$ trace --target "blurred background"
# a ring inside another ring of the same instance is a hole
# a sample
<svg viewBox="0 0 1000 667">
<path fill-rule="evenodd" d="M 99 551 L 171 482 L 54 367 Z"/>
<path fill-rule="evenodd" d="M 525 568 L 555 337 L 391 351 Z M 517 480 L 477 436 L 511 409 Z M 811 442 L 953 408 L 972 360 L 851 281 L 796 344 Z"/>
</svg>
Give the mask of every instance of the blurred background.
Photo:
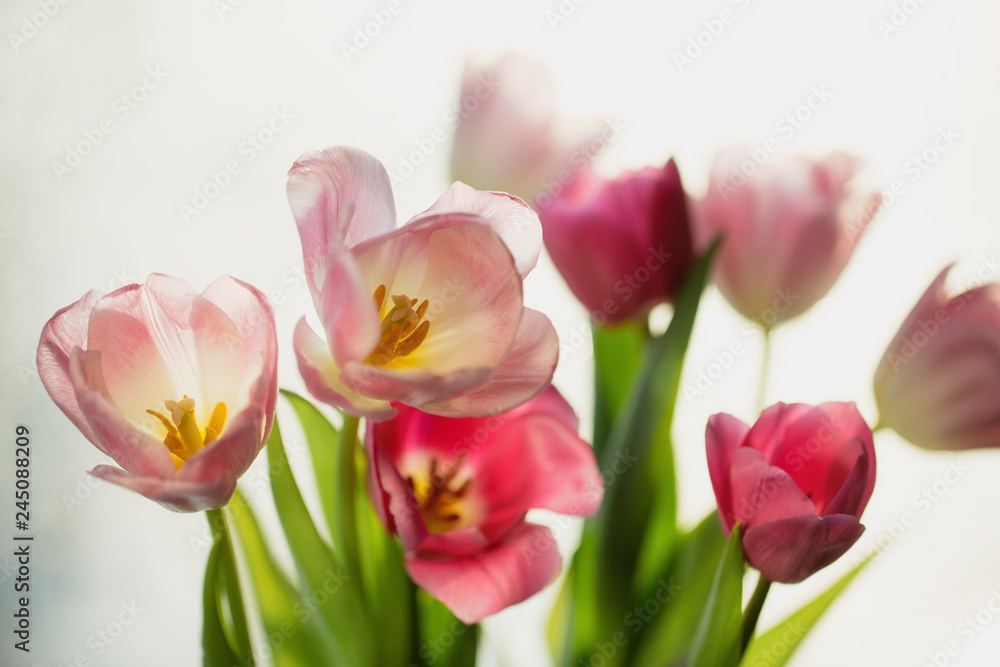
<svg viewBox="0 0 1000 667">
<path fill-rule="evenodd" d="M 45 320 L 92 288 L 114 289 L 158 271 L 187 279 L 200 290 L 220 274 L 231 274 L 264 289 L 277 309 L 282 387 L 301 389 L 290 342 L 294 322 L 312 308 L 302 275 L 300 245 L 284 194 L 285 172 L 302 152 L 342 143 L 376 155 L 391 172 L 400 223 L 429 206 L 449 184 L 449 163 L 463 72 L 516 52 L 544 64 L 552 74 L 551 96 L 538 100 L 566 129 L 605 136 L 592 165 L 605 176 L 676 157 L 688 192 L 702 194 L 715 152 L 736 144 L 753 150 L 773 138 L 781 151 L 822 155 L 843 148 L 868 160 L 863 180 L 880 191 L 900 180 L 901 189 L 869 225 L 848 268 L 825 300 L 775 332 L 768 402 L 854 400 L 873 423 L 872 372 L 904 316 L 943 265 L 954 261 L 953 288 L 1000 279 L 1000 166 L 1000 5 L 990 0 L 849 0 L 823 4 L 776 0 L 717 0 L 700 4 L 597 0 L 420 1 L 215 0 L 133 3 L 109 0 L 5 0 L 0 11 L 0 265 L 4 322 L 0 330 L 1 496 L 8 499 L 0 539 L 11 545 L 14 427 L 28 424 L 32 440 L 32 652 L 27 656 L 12 650 L 12 548 L 0 547 L 1 665 L 200 665 L 200 595 L 207 548 L 204 516 L 173 514 L 132 493 L 99 483 L 85 472 L 104 460 L 48 399 L 34 369 L 35 346 Z M 888 431 L 878 433 L 879 482 L 864 518 L 869 530 L 845 558 L 799 586 L 775 586 L 760 622 L 766 628 L 827 586 L 879 544 L 885 551 L 835 606 L 792 663 L 799 666 L 996 665 L 1000 650 L 1000 620 L 988 605 L 1000 596 L 1000 509 L 996 494 L 1000 451 L 966 454 L 956 476 L 951 455 L 920 452 Z M 682 385 L 699 389 L 680 401 L 675 426 L 683 519 L 692 525 L 715 507 L 704 459 L 704 422 L 718 410 L 752 421 L 762 344 L 712 288 L 699 314 Z M 587 423 L 591 412 L 590 341 L 585 315 L 545 257 L 526 285 L 527 304 L 550 314 L 563 343 L 556 383 Z M 547 665 L 543 631 L 552 590 L 484 622 L 482 665 Z M 263 459 L 245 476 L 244 490 L 268 521 L 273 521 Z M 747 352 L 723 364 L 718 357 L 737 341 Z M 562 530 L 565 553 L 571 552 L 576 534 Z M 897 526 L 907 511 L 917 518 L 908 528 Z M 940 659 L 950 641 L 959 651 Z"/>
</svg>

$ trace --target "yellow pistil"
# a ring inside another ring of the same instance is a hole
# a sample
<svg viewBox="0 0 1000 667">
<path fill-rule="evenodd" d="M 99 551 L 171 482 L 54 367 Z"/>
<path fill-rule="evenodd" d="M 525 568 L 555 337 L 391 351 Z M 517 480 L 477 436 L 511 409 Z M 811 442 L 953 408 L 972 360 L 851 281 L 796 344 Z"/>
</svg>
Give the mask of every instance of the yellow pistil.
<svg viewBox="0 0 1000 667">
<path fill-rule="evenodd" d="M 465 458 L 464 454 L 447 468 L 439 469 L 437 460 L 432 458 L 430 464 L 430 471 L 427 477 L 419 476 L 415 479 L 413 475 L 406 478 L 421 512 L 425 524 L 432 533 L 442 533 L 458 529 L 469 519 L 470 513 L 463 500 L 472 480 L 467 480 L 457 488 L 453 488 L 453 483 L 461 468 Z"/>
<path fill-rule="evenodd" d="M 202 432 L 194 417 L 195 400 L 186 395 L 179 401 L 168 400 L 163 403 L 170 417 L 150 409 L 145 411 L 158 419 L 167 431 L 163 441 L 172 456 L 176 469 L 206 445 L 219 438 L 225 424 L 227 413 L 226 405 L 222 402 L 217 403 L 210 417 L 208 424 Z"/>
<path fill-rule="evenodd" d="M 417 307 L 417 299 L 411 299 L 405 295 L 391 295 L 392 305 L 382 319 L 382 335 L 375 348 L 365 361 L 376 366 L 385 366 L 395 359 L 407 356 L 416 350 L 426 338 L 429 330 L 430 322 L 424 319 L 429 306 L 429 301 L 425 300 Z M 373 299 L 378 309 L 382 311 L 387 291 L 385 285 L 380 284 L 373 294 Z"/>
</svg>

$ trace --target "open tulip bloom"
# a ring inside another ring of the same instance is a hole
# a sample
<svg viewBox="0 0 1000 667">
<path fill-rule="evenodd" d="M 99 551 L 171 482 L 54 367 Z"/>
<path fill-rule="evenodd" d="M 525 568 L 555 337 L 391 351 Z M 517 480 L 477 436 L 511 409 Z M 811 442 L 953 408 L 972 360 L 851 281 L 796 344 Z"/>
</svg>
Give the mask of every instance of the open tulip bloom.
<svg viewBox="0 0 1000 667">
<path fill-rule="evenodd" d="M 536 264 L 541 244 L 541 230 L 536 214 L 518 198 L 502 193 L 477 191 L 457 182 L 429 209 L 396 230 L 394 204 L 386 170 L 375 158 L 359 150 L 341 147 L 302 156 L 289 172 L 288 195 L 302 241 L 307 281 L 327 336 L 324 342 L 302 318 L 295 330 L 295 349 L 302 378 L 315 397 L 355 415 L 384 420 L 394 414 L 393 401 L 445 416 L 482 416 L 505 411 L 531 398 L 549 384 L 558 358 L 558 338 L 547 316 L 523 306 L 522 281 Z"/>
<path fill-rule="evenodd" d="M 38 372 L 47 392 L 85 437 L 122 467 L 98 465 L 91 474 L 133 490 L 177 512 L 219 508 L 227 503 L 235 490 L 237 479 L 246 471 L 267 440 L 277 397 L 277 347 L 273 314 L 261 292 L 233 278 L 220 278 L 199 295 L 185 282 L 155 273 L 143 285 L 133 284 L 106 295 L 93 290 L 72 305 L 59 311 L 44 328 L 37 354 Z"/>
<path fill-rule="evenodd" d="M 203 596 L 203 662 L 207 667 L 325 665 L 349 667 L 472 665 L 479 638 L 474 625 L 551 587 L 557 596 L 547 630 L 557 665 L 783 666 L 823 612 L 870 559 L 859 559 L 833 586 L 765 634 L 755 629 L 771 583 L 795 584 L 834 564 L 859 540 L 876 481 L 873 433 L 853 402 L 775 403 L 749 424 L 722 411 L 708 419 L 703 445 L 717 508 L 695 527 L 680 522 L 673 447 L 700 447 L 699 441 L 672 433 L 684 361 L 709 275 L 740 312 L 757 319 L 785 287 L 796 297 L 764 327 L 802 313 L 829 290 L 853 250 L 857 231 L 846 227 L 844 207 L 859 201 L 877 208 L 877 195 L 858 195 L 848 186 L 858 162 L 839 152 L 823 161 L 792 160 L 730 190 L 718 188 L 718 167 L 693 229 L 676 165 L 671 161 L 606 180 L 586 171 L 542 209 L 546 243 L 568 286 L 594 319 L 594 427 L 583 440 L 575 412 L 551 383 L 560 350 L 555 328 L 543 313 L 524 307 L 523 282 L 538 260 L 543 236 L 538 216 L 521 198 L 455 183 L 429 208 L 398 228 L 389 177 L 378 159 L 352 147 L 306 153 L 291 166 L 286 187 L 319 326 L 300 319 L 291 337 L 300 377 L 321 406 L 283 390 L 295 435 L 308 444 L 309 463 L 290 463 L 277 417 L 277 347 L 274 315 L 261 291 L 223 276 L 199 293 L 184 281 L 157 274 L 109 294 L 93 291 L 55 314 L 43 328 L 37 354 L 38 373 L 50 397 L 87 439 L 117 465 L 98 465 L 91 473 L 178 512 L 206 511 L 211 529 Z M 938 450 L 1000 445 L 1000 287 L 989 284 L 950 298 L 944 288 L 946 268 L 904 321 L 874 376 L 880 421 L 920 446 Z M 266 444 L 271 493 L 282 533 L 261 525 L 247 496 L 236 485 Z M 647 317 L 662 302 L 673 306 L 666 332 L 653 335 Z M 308 501 L 298 482 L 311 463 L 317 497 Z M 755 593 L 743 601 L 747 563 L 759 572 Z M 696 255 L 691 236 L 725 231 Z M 766 399 L 767 353 L 757 403 Z M 290 564 L 273 547 L 284 537 Z"/>
</svg>

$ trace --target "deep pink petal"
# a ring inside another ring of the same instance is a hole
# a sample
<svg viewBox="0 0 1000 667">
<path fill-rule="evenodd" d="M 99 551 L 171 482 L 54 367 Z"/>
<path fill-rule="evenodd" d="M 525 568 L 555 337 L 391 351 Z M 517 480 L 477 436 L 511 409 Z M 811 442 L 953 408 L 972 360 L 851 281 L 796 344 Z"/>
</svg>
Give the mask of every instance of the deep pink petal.
<svg viewBox="0 0 1000 667">
<path fill-rule="evenodd" d="M 559 348 L 558 336 L 550 320 L 540 312 L 525 307 L 514 344 L 495 368 L 488 381 L 483 385 L 458 396 L 452 397 L 443 402 L 423 406 L 424 410 L 443 416 L 458 416 L 498 414 L 526 402 L 543 390 L 551 381 L 558 360 Z"/>
<path fill-rule="evenodd" d="M 413 495 L 413 491 L 400 474 L 395 464 L 377 441 L 368 440 L 368 460 L 374 471 L 374 475 L 370 480 L 369 490 L 376 510 L 389 531 L 399 535 L 404 549 L 407 553 L 411 553 L 420 546 L 429 535 L 418 504 Z M 370 485 L 377 484 L 377 489 Z"/>
<path fill-rule="evenodd" d="M 709 472 L 719 511 L 720 518 L 727 533 L 731 530 L 735 523 L 731 518 L 736 516 L 729 481 L 731 459 L 737 448 L 741 446 L 749 430 L 748 426 L 738 419 L 725 413 L 718 413 L 709 418 L 706 428 L 706 446 Z"/>
<path fill-rule="evenodd" d="M 55 403 L 89 441 L 98 444 L 79 406 L 70 375 L 70 358 L 74 348 L 87 349 L 87 328 L 92 307 L 104 295 L 99 290 L 92 290 L 75 303 L 60 310 L 48 321 L 43 329 L 37 350 L 36 361 L 38 373 L 44 387 Z"/>
<path fill-rule="evenodd" d="M 730 527 L 740 522 L 746 529 L 757 524 L 806 513 L 816 513 L 816 507 L 799 488 L 787 473 L 780 469 L 769 465 L 763 455 L 749 447 L 740 447 L 731 456 L 729 478 L 733 507 L 733 516 L 726 521 Z"/>
<path fill-rule="evenodd" d="M 236 488 L 236 479 L 227 475 L 209 479 L 203 482 L 193 482 L 170 476 L 166 477 L 133 475 L 112 466 L 100 465 L 91 470 L 91 474 L 105 481 L 127 488 L 155 501 L 167 509 L 177 512 L 193 512 L 219 508 L 227 504 Z"/>
<path fill-rule="evenodd" d="M 440 600 L 463 622 L 471 624 L 534 595 L 550 583 L 558 573 L 562 561 L 550 529 L 525 522 L 512 530 L 503 542 L 476 556 L 461 559 L 439 560 L 407 558 L 405 564 L 407 571 L 412 579 L 432 596 Z"/>
<path fill-rule="evenodd" d="M 466 213 L 481 217 L 494 229 L 507 246 L 515 260 L 518 272 L 523 279 L 535 266 L 542 246 L 542 229 L 536 213 L 520 198 L 506 193 L 480 191 L 460 182 L 455 182 L 431 207 L 416 218 L 421 218 L 433 214 Z"/>
<path fill-rule="evenodd" d="M 744 532 L 742 541 L 747 560 L 767 578 L 780 583 L 797 583 L 838 559 L 860 538 L 864 528 L 854 516 L 836 514 L 820 518 L 814 514 L 805 514 L 751 527 Z"/>
<path fill-rule="evenodd" d="M 335 147 L 302 155 L 290 169 L 287 190 L 288 199 L 302 240 L 305 272 L 312 292 L 317 296 L 326 280 L 327 257 L 332 248 L 351 248 L 366 239 L 391 231 L 395 226 L 395 208 L 388 176 L 382 164 L 374 157 L 360 150 L 348 147 Z"/>
<path fill-rule="evenodd" d="M 340 379 L 340 372 L 326 344 L 311 328 L 304 317 L 299 320 L 294 331 L 293 344 L 300 373 L 307 388 L 315 398 L 356 416 L 362 416 L 371 419 L 387 419 L 396 413 L 386 400 L 377 400 L 360 394 L 348 388 Z"/>
<path fill-rule="evenodd" d="M 745 440 L 745 445 L 763 453 L 769 460 L 773 459 L 775 452 L 785 440 L 785 434 L 790 424 L 794 423 L 797 419 L 811 411 L 814 407 L 804 404 L 787 404 L 779 402 L 765 409 L 750 429 Z"/>
</svg>

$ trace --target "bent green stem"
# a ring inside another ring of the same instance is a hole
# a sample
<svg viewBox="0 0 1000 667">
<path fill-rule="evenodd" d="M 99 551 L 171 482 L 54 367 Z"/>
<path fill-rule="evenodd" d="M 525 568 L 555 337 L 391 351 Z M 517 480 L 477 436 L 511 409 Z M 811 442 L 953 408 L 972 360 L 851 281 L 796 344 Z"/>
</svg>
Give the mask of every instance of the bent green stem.
<svg viewBox="0 0 1000 667">
<path fill-rule="evenodd" d="M 740 655 L 744 653 L 754 634 L 759 617 L 772 582 L 761 574 L 754 592 L 744 614 L 743 623 L 743 634 Z"/>
<path fill-rule="evenodd" d="M 247 620 L 235 557 L 235 545 L 229 530 L 225 515 L 222 509 L 212 509 L 205 512 L 214 539 L 221 543 L 219 554 L 221 579 L 225 589 L 232 627 L 223 622 L 223 630 L 227 633 L 229 642 L 244 660 L 249 658 L 251 646 Z"/>
</svg>

